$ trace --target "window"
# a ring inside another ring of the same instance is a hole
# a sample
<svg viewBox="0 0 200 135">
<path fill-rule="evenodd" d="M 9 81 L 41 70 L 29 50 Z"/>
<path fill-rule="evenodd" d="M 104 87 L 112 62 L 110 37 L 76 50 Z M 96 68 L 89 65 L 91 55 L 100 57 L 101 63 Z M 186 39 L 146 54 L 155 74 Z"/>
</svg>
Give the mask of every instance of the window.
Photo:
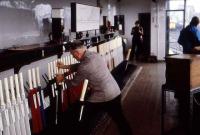
<svg viewBox="0 0 200 135">
<path fill-rule="evenodd" d="M 182 53 L 182 46 L 180 46 L 177 42 L 181 29 L 184 27 L 185 23 L 184 19 L 185 17 L 185 0 L 168 0 L 166 4 L 167 12 L 166 11 L 167 19 L 167 48 L 167 54 Z"/>
<path fill-rule="evenodd" d="M 168 0 L 166 5 L 168 10 L 184 10 L 184 0 Z"/>
</svg>

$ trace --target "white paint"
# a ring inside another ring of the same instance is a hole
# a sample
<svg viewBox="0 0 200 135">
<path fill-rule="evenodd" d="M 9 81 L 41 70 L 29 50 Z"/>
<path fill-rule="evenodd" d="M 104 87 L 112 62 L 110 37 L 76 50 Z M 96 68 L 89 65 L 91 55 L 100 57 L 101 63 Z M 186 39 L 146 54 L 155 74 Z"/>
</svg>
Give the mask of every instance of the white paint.
<svg viewBox="0 0 200 135">
<path fill-rule="evenodd" d="M 151 3 L 151 54 L 157 56 L 158 60 L 164 60 L 165 55 L 166 41 L 166 16 L 165 5 L 165 1 L 160 1 L 157 3 Z"/>
<path fill-rule="evenodd" d="M 45 35 L 46 33 L 46 36 L 50 33 L 51 29 L 50 27 L 52 26 L 50 26 L 51 22 L 51 13 L 52 9 L 51 5 L 47 4 L 40 4 L 36 5 L 34 9 L 33 9 L 35 13 L 35 18 L 38 25 L 39 30 L 41 35 Z M 45 20 L 43 19 L 47 19 L 45 21 L 47 22 L 42 22 Z"/>
<path fill-rule="evenodd" d="M 1 29 L 0 36 L 0 49 L 7 48 L 13 45 L 20 45 L 23 43 L 21 42 L 30 43 L 29 36 L 31 40 L 34 40 L 34 38 L 39 36 L 39 31 L 38 33 L 37 25 L 35 19 L 34 12 L 30 11 L 31 10 L 18 9 L 10 8 L 0 7 L 0 19 L 1 17 L 0 24 L 0 31 Z"/>
<path fill-rule="evenodd" d="M 114 16 L 118 14 L 119 12 L 120 7 L 119 6 L 117 1 L 115 0 L 101 0 L 100 3 L 101 1 L 102 11 L 100 25 L 103 25 L 103 16 L 107 16 L 109 21 L 111 22 L 111 25 L 114 25 Z"/>
<path fill-rule="evenodd" d="M 64 22 L 64 32 L 67 36 L 68 35 L 70 34 L 71 24 L 71 20 L 70 22 L 71 18 L 71 8 L 69 7 L 65 7 L 64 10 L 64 19 L 65 17 Z"/>
<path fill-rule="evenodd" d="M 52 9 L 52 18 L 64 18 L 64 9 Z"/>
<path fill-rule="evenodd" d="M 32 2 L 29 0 L 30 1 L 26 1 L 20 0 L 21 1 L 17 0 L 1 0 L 0 2 L 0 6 L 8 7 L 11 8 L 26 9 L 30 9 Z"/>
</svg>

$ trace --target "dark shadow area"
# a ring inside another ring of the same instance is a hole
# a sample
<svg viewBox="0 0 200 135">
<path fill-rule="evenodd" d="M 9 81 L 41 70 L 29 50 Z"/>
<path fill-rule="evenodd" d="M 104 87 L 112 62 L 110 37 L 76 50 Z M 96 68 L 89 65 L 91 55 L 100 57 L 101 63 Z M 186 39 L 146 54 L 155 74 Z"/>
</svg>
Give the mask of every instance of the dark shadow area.
<svg viewBox="0 0 200 135">
<path fill-rule="evenodd" d="M 116 68 L 111 71 L 111 73 L 115 79 L 119 86 L 121 90 L 123 89 L 126 83 L 128 78 L 130 78 L 130 75 L 133 74 L 133 73 L 135 70 L 137 66 L 132 64 L 130 64 L 126 61 L 123 61 L 123 62 L 119 64 Z"/>
</svg>

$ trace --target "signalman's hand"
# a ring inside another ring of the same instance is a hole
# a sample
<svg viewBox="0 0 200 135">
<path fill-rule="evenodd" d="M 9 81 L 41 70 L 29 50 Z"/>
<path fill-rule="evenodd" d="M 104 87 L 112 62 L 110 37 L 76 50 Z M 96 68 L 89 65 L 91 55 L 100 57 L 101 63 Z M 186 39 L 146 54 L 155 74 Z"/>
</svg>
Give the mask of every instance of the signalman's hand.
<svg viewBox="0 0 200 135">
<path fill-rule="evenodd" d="M 56 77 L 56 81 L 58 84 L 64 81 L 64 79 L 65 79 L 63 74 L 57 74 Z"/>
<path fill-rule="evenodd" d="M 60 62 L 57 62 L 57 67 L 60 68 L 64 68 L 65 67 L 64 63 Z"/>
</svg>

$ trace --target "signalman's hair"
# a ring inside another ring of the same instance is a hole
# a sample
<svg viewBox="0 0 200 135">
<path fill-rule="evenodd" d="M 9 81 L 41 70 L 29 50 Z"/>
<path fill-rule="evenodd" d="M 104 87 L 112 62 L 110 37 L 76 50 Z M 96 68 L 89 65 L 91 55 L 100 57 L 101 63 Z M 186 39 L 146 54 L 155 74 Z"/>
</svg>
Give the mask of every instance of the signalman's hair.
<svg viewBox="0 0 200 135">
<path fill-rule="evenodd" d="M 81 48 L 85 47 L 84 46 L 83 42 L 79 40 L 74 40 L 74 41 L 69 43 L 69 46 L 70 50 L 75 50 Z"/>
</svg>

